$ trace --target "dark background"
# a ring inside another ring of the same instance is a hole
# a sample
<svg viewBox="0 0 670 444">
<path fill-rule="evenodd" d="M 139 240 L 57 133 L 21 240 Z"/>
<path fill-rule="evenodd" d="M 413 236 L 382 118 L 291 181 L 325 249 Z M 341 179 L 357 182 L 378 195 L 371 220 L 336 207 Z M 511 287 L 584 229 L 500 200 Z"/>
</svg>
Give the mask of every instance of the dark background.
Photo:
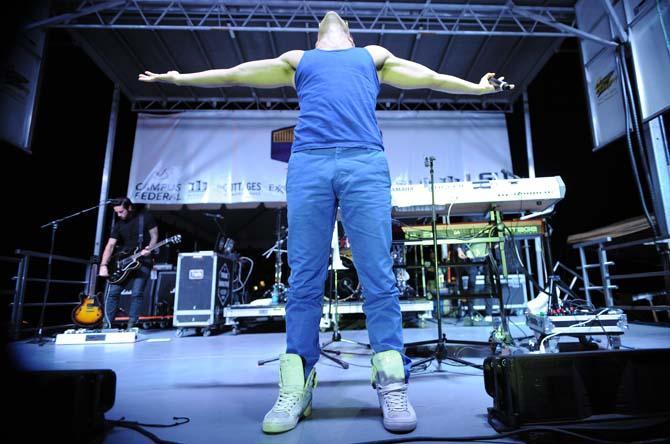
<svg viewBox="0 0 670 444">
<path fill-rule="evenodd" d="M 39 227 L 52 220 L 91 206 L 98 201 L 113 88 L 112 84 L 79 47 L 75 46 L 65 31 L 50 30 L 46 45 L 46 56 L 38 101 L 31 155 L 0 141 L 1 186 L 3 191 L 3 232 L 0 255 L 11 256 L 16 248 L 48 252 L 51 231 Z M 568 236 L 642 214 L 639 196 L 635 187 L 625 141 L 619 140 L 597 152 L 593 152 L 578 44 L 577 39 L 567 39 L 538 75 L 528 90 L 537 176 L 561 175 L 568 191 L 551 219 L 553 259 L 562 261 L 574 268 L 578 261 L 574 251 L 565 243 Z M 110 187 L 110 197 L 121 196 L 126 193 L 135 126 L 135 115 L 130 110 L 130 103 L 122 97 L 120 108 Z M 57 234 L 55 253 L 87 259 L 91 255 L 95 236 L 96 211 L 60 224 Z M 507 117 L 515 173 L 523 177 L 527 175 L 527 167 L 522 102 L 518 101 L 512 114 Z M 273 263 L 258 256 L 261 251 L 240 251 L 256 260 L 257 268 L 250 281 L 254 283 L 262 279 L 272 283 Z M 5 19 L 3 30 L 3 51 L 11 46 L 17 20 Z M 16 270 L 3 263 L 1 289 L 11 289 L 14 285 L 10 278 Z M 633 268 L 653 263 L 654 258 L 641 257 L 632 260 Z M 162 225 L 162 233 L 176 232 L 174 228 Z M 187 239 L 183 251 L 191 251 Z M 268 225 L 268 232 L 274 231 L 274 226 Z"/>
<path fill-rule="evenodd" d="M 11 256 L 17 248 L 48 252 L 51 232 L 39 226 L 89 206 L 98 202 L 113 85 L 64 31 L 50 31 L 47 39 L 41 89 L 39 93 L 31 155 L 0 141 L 2 230 L 0 256 Z M 567 236 L 642 214 L 624 141 L 620 140 L 598 152 L 593 153 L 577 39 L 568 39 L 542 70 L 529 89 L 536 176 L 560 175 L 566 183 L 567 193 L 551 220 L 553 259 L 562 261 L 574 268 L 578 262 L 575 252 L 566 244 Z M 122 97 L 120 109 L 109 196 L 125 195 L 132 152 L 135 121 L 129 102 Z M 96 221 L 95 211 L 61 224 L 54 251 L 62 255 L 87 258 L 93 251 Z M 8 422 L 34 427 L 22 413 L 41 406 L 28 385 L 22 385 L 17 377 L 12 375 L 13 367 L 0 362 L 0 367 L 10 375 L 2 378 L 3 393 L 16 394 Z M 515 173 L 523 177 L 527 174 L 522 106 L 519 102 L 507 120 Z M 21 11 L 10 11 L 6 6 L 0 19 L 0 61 L 4 61 L 5 51 L 12 46 Z M 14 264 L 2 262 L 0 266 L 0 294 L 7 309 L 10 302 L 16 268 Z M 617 258 L 617 271 L 643 268 L 655 264 L 655 259 L 642 253 Z M 272 262 L 260 259 L 258 251 L 242 252 L 256 259 L 257 267 L 252 283 L 264 279 L 272 283 Z M 75 295 L 56 285 L 50 296 L 71 301 Z M 0 339 L 6 340 L 8 314 L 7 310 L 0 319 Z M 647 283 L 632 282 L 627 294 L 641 291 Z M 0 361 L 12 361 L 4 347 Z M 50 433 L 53 428 L 43 427 L 44 434 Z M 162 225 L 163 233 L 174 229 Z M 647 313 L 635 315 L 644 319 Z"/>
</svg>

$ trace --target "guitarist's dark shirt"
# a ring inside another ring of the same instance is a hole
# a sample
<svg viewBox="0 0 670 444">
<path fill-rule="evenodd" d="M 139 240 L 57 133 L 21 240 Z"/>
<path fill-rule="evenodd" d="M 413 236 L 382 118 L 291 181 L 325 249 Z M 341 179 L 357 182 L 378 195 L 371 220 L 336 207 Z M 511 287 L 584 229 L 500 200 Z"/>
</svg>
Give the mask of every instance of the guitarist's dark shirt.
<svg viewBox="0 0 670 444">
<path fill-rule="evenodd" d="M 151 239 L 149 231 L 157 226 L 155 219 L 147 210 L 142 212 L 134 214 L 131 218 L 124 220 L 117 218 L 109 238 L 117 239 L 116 251 L 127 252 L 132 252 L 138 246 L 139 236 L 139 214 L 144 214 L 144 231 L 142 247 L 149 245 Z M 152 260 L 148 257 L 143 257 L 141 262 L 149 262 Z"/>
</svg>

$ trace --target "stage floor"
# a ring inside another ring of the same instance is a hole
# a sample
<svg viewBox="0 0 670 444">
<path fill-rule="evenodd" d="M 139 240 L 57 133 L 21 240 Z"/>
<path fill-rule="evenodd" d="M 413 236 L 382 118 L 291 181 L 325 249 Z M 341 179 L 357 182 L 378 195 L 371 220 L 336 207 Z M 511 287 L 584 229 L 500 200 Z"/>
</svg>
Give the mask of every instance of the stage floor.
<svg viewBox="0 0 670 444">
<path fill-rule="evenodd" d="M 274 436 L 264 435 L 261 430 L 261 419 L 273 403 L 277 394 L 278 362 L 257 366 L 257 360 L 273 357 L 284 350 L 285 333 L 246 333 L 238 335 L 224 333 L 207 337 L 197 336 L 177 337 L 173 330 L 141 330 L 138 342 L 132 344 L 56 345 L 52 343 L 42 346 L 20 341 L 11 343 L 9 348 L 16 362 L 24 368 L 34 370 L 73 369 L 112 369 L 117 375 L 116 397 L 113 408 L 104 415 L 108 419 L 124 419 L 144 423 L 173 423 L 173 417 L 189 417 L 190 423 L 171 428 L 146 428 L 163 440 L 186 443 L 354 443 L 400 437 L 384 430 L 376 395 L 370 384 L 370 357 L 346 352 L 366 353 L 365 349 L 341 342 L 329 347 L 343 350 L 344 359 L 352 365 L 346 371 L 323 357 L 317 365 L 318 385 L 314 394 L 313 414 L 290 432 Z M 482 371 L 469 367 L 443 365 L 438 372 L 434 364 L 427 372 L 411 376 L 409 393 L 419 419 L 418 428 L 410 436 L 458 436 L 495 434 L 486 419 L 486 410 L 493 402 L 485 392 Z M 669 346 L 670 331 L 667 327 L 633 324 L 621 340 L 624 347 L 655 348 Z M 487 340 L 491 327 L 482 326 L 472 327 L 448 319 L 443 322 L 445 335 L 452 340 Z M 132 430 L 116 427 L 105 437 L 104 444 L 150 443 L 149 439 Z M 428 321 L 426 328 L 408 328 L 404 330 L 406 342 L 436 338 L 437 324 Z M 460 349 L 458 355 L 481 364 L 484 355 L 477 349 Z M 343 330 L 343 338 L 367 342 L 366 330 Z M 529 334 L 522 318 L 514 318 L 511 330 L 515 337 Z M 321 334 L 323 343 L 331 338 L 331 331 Z"/>
</svg>

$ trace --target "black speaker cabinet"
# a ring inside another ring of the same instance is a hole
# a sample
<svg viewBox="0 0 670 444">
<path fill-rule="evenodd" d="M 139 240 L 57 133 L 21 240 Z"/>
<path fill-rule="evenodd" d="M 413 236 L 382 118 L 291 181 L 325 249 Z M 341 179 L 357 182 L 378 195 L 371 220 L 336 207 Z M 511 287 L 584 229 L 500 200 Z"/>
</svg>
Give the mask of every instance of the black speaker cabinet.
<svg viewBox="0 0 670 444">
<path fill-rule="evenodd" d="M 176 288 L 176 271 L 159 271 L 154 290 L 154 315 L 161 316 L 171 315 L 173 312 L 174 303 Z"/>
<path fill-rule="evenodd" d="M 152 316 L 155 311 L 153 294 L 156 280 L 149 278 L 151 279 L 147 279 L 146 285 L 143 293 L 139 316 Z M 130 289 L 124 289 L 121 293 L 119 299 L 119 312 L 116 317 L 125 317 L 129 316 L 132 297 L 132 293 Z"/>
<path fill-rule="evenodd" d="M 489 421 L 497 430 L 532 425 L 552 423 L 575 423 L 600 415 L 622 415 L 629 416 L 658 415 L 670 417 L 670 385 L 666 382 L 670 371 L 670 349 L 649 349 L 561 353 L 553 354 L 532 354 L 487 357 L 484 364 L 485 389 L 493 399 L 493 407 L 489 408 Z"/>
<path fill-rule="evenodd" d="M 111 409 L 115 403 L 116 383 L 116 376 L 113 370 L 59 370 L 18 372 L 9 377 L 13 380 L 11 389 L 16 391 L 13 401 L 6 411 L 10 419 L 10 428 L 20 435 L 20 442 L 58 442 L 79 443 L 102 442 L 101 438 L 106 431 L 104 413 Z"/>
</svg>

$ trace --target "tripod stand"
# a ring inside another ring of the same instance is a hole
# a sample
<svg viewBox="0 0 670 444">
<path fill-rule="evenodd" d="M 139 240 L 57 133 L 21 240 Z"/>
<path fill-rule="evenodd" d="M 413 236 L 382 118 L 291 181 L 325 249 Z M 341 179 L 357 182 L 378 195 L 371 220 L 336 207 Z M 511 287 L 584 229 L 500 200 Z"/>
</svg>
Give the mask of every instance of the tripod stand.
<svg viewBox="0 0 670 444">
<path fill-rule="evenodd" d="M 331 248 L 330 285 L 331 296 L 329 299 L 329 314 L 332 314 L 330 309 L 334 304 L 334 315 L 331 316 L 333 320 L 333 334 L 331 340 L 321 345 L 322 352 L 333 353 L 339 354 L 339 351 L 326 349 L 329 345 L 338 342 L 343 342 L 371 349 L 371 345 L 369 344 L 342 338 L 339 327 L 339 318 L 338 303 L 339 299 L 338 292 L 338 270 L 343 270 L 347 269 L 342 263 L 339 251 L 338 231 L 337 220 L 334 226 L 333 236 L 331 244 Z"/>
<path fill-rule="evenodd" d="M 35 336 L 27 343 L 35 343 L 41 346 L 54 340 L 53 338 L 46 338 L 43 336 L 45 312 L 51 283 L 51 279 L 55 244 L 56 233 L 60 223 L 64 221 L 98 208 L 111 202 L 113 200 L 107 200 L 89 208 L 77 212 L 59 219 L 56 219 L 41 226 L 40 228 L 50 227 L 51 229 L 50 247 L 47 265 L 47 271 L 39 321 Z"/>
<path fill-rule="evenodd" d="M 476 368 L 482 369 L 483 366 L 458 358 L 448 355 L 447 344 L 458 344 L 489 347 L 489 342 L 469 341 L 456 341 L 448 340 L 442 330 L 442 325 L 441 314 L 442 310 L 440 292 L 440 267 L 438 264 L 438 251 L 435 200 L 434 171 L 434 156 L 429 156 L 425 158 L 425 166 L 429 168 L 431 189 L 432 225 L 432 244 L 434 256 L 434 267 L 436 283 L 437 325 L 437 339 L 409 343 L 405 344 L 405 348 L 413 348 L 428 345 L 435 345 L 435 349 L 431 352 L 431 356 L 412 363 L 411 368 L 421 367 L 425 366 L 433 361 L 437 361 L 439 367 L 443 361 L 448 360 L 453 361 Z"/>
<path fill-rule="evenodd" d="M 272 292 L 281 291 L 283 295 L 286 290 L 281 281 L 281 254 L 282 250 L 280 248 L 283 241 L 281 237 L 280 221 L 281 213 L 278 212 L 277 222 L 278 220 L 277 241 L 274 247 L 264 253 L 268 257 L 274 249 L 276 255 L 275 270 L 275 283 L 273 286 Z M 344 369 L 348 369 L 349 364 L 338 358 L 329 354 L 331 353 L 339 356 L 340 351 L 330 350 L 324 350 L 325 345 L 320 348 L 320 355 L 336 363 Z M 258 361 L 257 365 L 261 366 L 267 363 L 279 360 L 279 357 Z M 273 304 L 275 297 L 273 293 Z"/>
</svg>

